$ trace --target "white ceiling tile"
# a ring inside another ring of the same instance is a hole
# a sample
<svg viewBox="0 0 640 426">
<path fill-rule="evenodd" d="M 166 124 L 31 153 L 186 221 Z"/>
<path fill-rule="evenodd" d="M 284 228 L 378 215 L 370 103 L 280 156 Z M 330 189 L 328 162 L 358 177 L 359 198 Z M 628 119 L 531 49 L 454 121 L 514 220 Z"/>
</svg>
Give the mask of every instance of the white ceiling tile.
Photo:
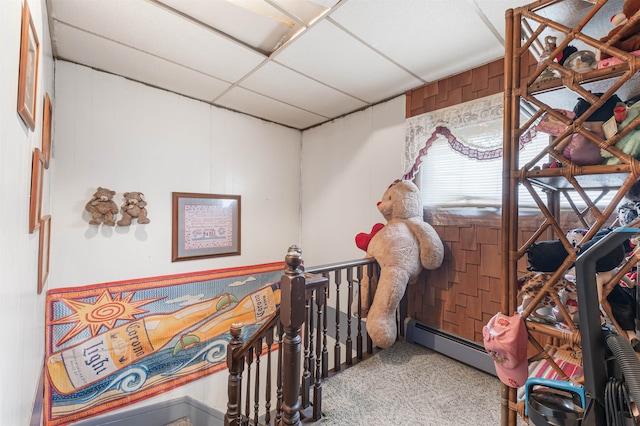
<svg viewBox="0 0 640 426">
<path fill-rule="evenodd" d="M 269 63 L 262 67 L 241 83 L 241 86 L 274 99 L 279 99 L 294 106 L 328 117 L 344 114 L 366 106 L 366 103 L 326 86 L 276 63 Z"/>
<path fill-rule="evenodd" d="M 481 12 L 484 14 L 491 24 L 499 33 L 504 40 L 505 36 L 506 20 L 505 15 L 507 9 L 511 9 L 531 3 L 531 0 L 502 0 L 498 1 L 494 0 L 474 0 Z"/>
<path fill-rule="evenodd" d="M 276 61 L 333 87 L 367 102 L 376 102 L 399 94 L 410 88 L 420 86 L 422 82 L 384 58 L 328 21 L 322 21 L 300 36 L 280 54 L 275 57 Z"/>
<path fill-rule="evenodd" d="M 456 63 L 467 64 L 472 63 L 477 65 L 491 61 L 503 55 L 504 48 L 496 37 L 483 22 L 467 0 L 412 0 L 388 1 L 376 0 L 373 8 L 371 0 L 350 0 L 329 16 L 339 24 L 347 28 L 356 36 L 394 61 L 402 65 L 425 80 L 430 81 L 443 76 L 442 68 L 459 69 L 450 65 Z"/>
<path fill-rule="evenodd" d="M 244 112 L 251 115 L 299 129 L 306 128 L 327 121 L 327 118 L 309 112 L 266 97 L 261 95 L 239 87 L 235 87 L 217 100 L 216 104 L 235 110 Z"/>
<path fill-rule="evenodd" d="M 263 10 L 252 11 L 230 2 L 220 0 L 216 1 L 188 0 L 163 0 L 163 2 L 175 9 L 185 13 L 210 26 L 219 30 L 232 37 L 258 49 L 263 52 L 272 52 L 283 37 L 294 27 L 294 23 L 279 11 L 266 3 L 262 5 Z"/>
<path fill-rule="evenodd" d="M 58 23 L 55 30 L 59 45 L 58 54 L 61 58 L 125 77 L 201 100 L 209 101 L 228 88 L 230 84 L 182 66 L 101 38 Z"/>
<path fill-rule="evenodd" d="M 233 82 L 242 77 L 266 58 L 246 47 L 230 41 L 213 32 L 161 7 L 147 1 L 119 0 L 55 0 L 54 19 L 119 43 L 134 47 L 142 51 L 171 61 L 229 82 Z"/>
<path fill-rule="evenodd" d="M 525 4 L 531 0 L 270 0 L 256 13 L 223 0 L 47 0 L 54 57 L 71 61 L 292 127 L 305 128 L 399 95 L 422 85 L 481 65 L 503 56 L 505 10 Z M 570 22 L 590 6 L 585 0 L 571 0 L 547 9 L 560 9 Z M 309 22 L 326 7 L 336 7 L 296 37 L 286 42 L 301 24 L 293 16 Z M 272 56 L 261 54 L 284 42 Z M 621 4 L 622 0 L 606 3 L 604 10 L 610 13 L 609 3 Z M 565 8 L 565 3 L 571 3 L 579 14 Z"/>
</svg>

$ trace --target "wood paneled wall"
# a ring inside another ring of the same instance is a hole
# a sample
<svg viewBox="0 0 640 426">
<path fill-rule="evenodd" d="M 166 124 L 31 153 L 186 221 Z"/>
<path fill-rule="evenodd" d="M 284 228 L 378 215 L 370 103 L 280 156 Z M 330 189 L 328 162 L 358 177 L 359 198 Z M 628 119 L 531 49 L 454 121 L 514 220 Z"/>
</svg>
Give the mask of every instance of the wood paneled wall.
<svg viewBox="0 0 640 426">
<path fill-rule="evenodd" d="M 494 314 L 500 311 L 500 301 L 502 293 L 501 272 L 501 218 L 499 212 L 488 212 L 466 216 L 462 212 L 451 213 L 432 212 L 426 215 L 426 221 L 431 223 L 443 242 L 445 249 L 445 258 L 441 267 L 433 271 L 423 270 L 417 283 L 407 287 L 409 316 L 432 327 L 472 341 L 482 343 L 482 328 Z M 533 215 L 519 218 L 518 242 L 522 245 L 544 219 L 542 215 Z M 519 262 L 520 276 L 525 274 L 527 265 L 525 256 Z M 578 227 L 578 223 L 562 222 L 566 229 Z M 552 239 L 552 234 L 543 234 L 542 239 Z"/>
<path fill-rule="evenodd" d="M 441 80 L 424 85 L 406 92 L 406 117 L 408 118 L 428 112 L 499 93 L 504 91 L 504 57 L 490 63 Z M 520 86 L 525 87 L 527 76 L 532 74 L 537 66 L 537 61 L 529 54 L 523 58 L 522 66 L 524 71 Z"/>
<path fill-rule="evenodd" d="M 495 94 L 504 91 L 504 60 L 500 59 L 488 64 L 436 82 L 429 83 L 406 93 L 406 116 L 410 117 L 443 108 Z"/>
<path fill-rule="evenodd" d="M 493 216 L 481 215 L 447 214 L 445 218 L 437 216 L 425 219 L 434 226 L 444 243 L 446 252 L 444 264 L 436 271 L 423 271 L 418 283 L 407 288 L 409 316 L 430 326 L 470 340 L 482 342 L 482 328 L 495 313 L 499 311 L 502 291 L 501 274 L 501 229 L 500 216 L 497 212 Z M 406 118 L 498 93 L 504 91 L 504 58 L 445 79 L 427 84 L 406 93 Z M 530 54 L 523 63 L 523 75 L 531 75 L 538 64 Z M 538 227 L 532 220 L 533 229 L 522 226 L 519 231 L 522 241 Z M 527 259 L 523 259 L 521 267 L 524 274 Z M 525 86 L 524 76 L 520 86 Z"/>
<path fill-rule="evenodd" d="M 500 265 L 500 242 L 499 227 L 491 226 L 479 226 L 470 224 L 463 226 L 434 226 L 441 237 L 445 246 L 445 260 L 439 269 L 432 271 L 423 271 L 418 283 L 408 287 L 409 300 L 408 311 L 409 316 L 432 327 L 478 342 L 482 342 L 482 327 L 494 313 L 499 311 L 501 294 Z"/>
</svg>

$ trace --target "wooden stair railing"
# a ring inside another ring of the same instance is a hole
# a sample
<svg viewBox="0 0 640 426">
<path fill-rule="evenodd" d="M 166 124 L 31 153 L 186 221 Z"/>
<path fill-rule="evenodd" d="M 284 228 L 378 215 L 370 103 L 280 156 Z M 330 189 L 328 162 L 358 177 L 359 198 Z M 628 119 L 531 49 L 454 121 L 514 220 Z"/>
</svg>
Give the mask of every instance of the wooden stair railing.
<svg viewBox="0 0 640 426">
<path fill-rule="evenodd" d="M 285 259 L 285 270 L 280 282 L 281 299 L 280 308 L 245 342 L 242 338 L 242 324 L 236 323 L 231 326 L 231 339 L 227 348 L 228 384 L 228 400 L 225 426 L 262 425 L 298 425 L 303 421 L 316 421 L 322 418 L 322 383 L 329 375 L 354 363 L 354 339 L 356 362 L 375 352 L 373 345 L 366 333 L 366 326 L 361 315 L 362 307 L 357 297 L 363 277 L 371 283 L 370 298 L 374 293 L 380 269 L 374 259 L 364 259 L 305 269 L 302 265 L 302 255 L 299 247 L 291 245 Z M 365 339 L 367 347 L 366 355 L 363 350 Z M 329 352 L 329 339 L 334 348 Z M 352 331 L 354 321 L 358 332 Z M 345 330 L 342 336 L 341 329 L 344 323 Z M 346 279 L 346 289 L 341 285 Z"/>
</svg>

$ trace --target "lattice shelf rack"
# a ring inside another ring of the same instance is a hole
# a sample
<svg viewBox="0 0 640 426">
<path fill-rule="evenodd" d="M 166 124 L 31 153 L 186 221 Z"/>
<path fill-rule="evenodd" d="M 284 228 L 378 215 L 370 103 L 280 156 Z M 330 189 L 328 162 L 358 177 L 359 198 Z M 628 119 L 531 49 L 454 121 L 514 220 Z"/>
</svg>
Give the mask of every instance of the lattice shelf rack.
<svg viewBox="0 0 640 426">
<path fill-rule="evenodd" d="M 562 379 L 580 381 L 580 377 L 568 377 L 549 354 L 549 349 L 564 345 L 580 350 L 580 330 L 573 322 L 554 287 L 577 258 L 577 250 L 565 236 L 567 230 L 560 227 L 562 216 L 573 215 L 578 226 L 590 229 L 582 242 L 592 238 L 599 229 L 613 225 L 619 203 L 640 175 L 640 162 L 614 146 L 619 140 L 640 125 L 640 115 L 626 127 L 608 139 L 590 131 L 584 125 L 585 121 L 613 95 L 628 100 L 640 94 L 640 58 L 611 46 L 615 38 L 606 43 L 599 41 L 612 28 L 608 18 L 622 10 L 622 0 L 540 0 L 506 12 L 504 161 L 503 174 L 502 263 L 503 293 L 501 303 L 502 313 L 516 312 L 519 304 L 517 282 L 526 264 L 526 251 L 534 242 L 559 238 L 569 255 L 523 312 L 529 334 L 530 360 L 545 359 Z M 527 164 L 519 164 L 520 139 L 534 128 L 545 113 L 566 124 L 566 130 L 550 140 L 548 145 Z M 567 45 L 574 45 L 580 50 L 600 51 L 620 60 L 621 64 L 581 73 L 560 65 L 554 59 Z M 561 154 L 576 132 L 620 160 L 620 164 L 579 166 Z M 537 229 L 526 236 L 521 234 L 518 224 L 520 212 L 517 194 L 520 185 L 527 188 L 543 218 Z M 531 321 L 531 315 L 545 295 L 550 295 L 565 318 L 565 328 Z M 524 418 L 523 402 L 518 403 L 517 390 L 503 385 L 502 426 L 516 425 L 518 414 Z M 640 253 L 633 253 L 602 287 L 605 295 L 639 262 Z M 579 117 L 573 120 L 556 111 L 575 101 L 579 97 L 586 99 L 592 106 Z M 549 35 L 557 37 L 558 43 L 554 53 L 541 61 L 542 40 Z M 563 167 L 542 169 L 538 165 L 545 160 L 558 161 Z M 552 69 L 559 77 L 541 81 L 540 76 L 546 69 Z M 569 199 L 570 211 L 560 208 L 560 197 Z M 605 300 L 602 304 L 613 325 L 618 327 Z M 523 105 L 531 113 L 529 118 L 521 119 Z M 640 12 L 625 25 L 631 26 L 640 19 Z M 601 199 L 606 193 L 612 198 L 605 206 Z M 576 199 L 581 199 L 587 207 L 578 209 Z M 595 92 L 604 93 L 599 98 Z"/>
</svg>

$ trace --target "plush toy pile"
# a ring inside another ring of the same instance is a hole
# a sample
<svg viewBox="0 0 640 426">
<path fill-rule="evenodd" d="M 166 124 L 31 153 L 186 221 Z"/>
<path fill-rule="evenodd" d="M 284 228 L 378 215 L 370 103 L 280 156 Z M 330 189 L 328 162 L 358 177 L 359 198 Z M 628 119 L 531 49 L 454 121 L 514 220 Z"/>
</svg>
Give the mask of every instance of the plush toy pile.
<svg viewBox="0 0 640 426">
<path fill-rule="evenodd" d="M 422 269 L 437 269 L 442 263 L 444 255 L 444 247 L 436 231 L 423 220 L 423 210 L 419 190 L 411 181 L 397 181 L 387 189 L 378 205 L 378 210 L 388 222 L 384 225 L 375 225 L 371 234 L 359 234 L 356 238 L 356 244 L 367 252 L 367 256 L 375 259 L 381 268 L 380 275 L 372 305 L 368 307 L 369 282 L 365 280 L 361 283 L 360 298 L 364 312 L 368 309 L 366 325 L 368 334 L 377 347 L 386 348 L 392 345 L 397 337 L 395 312 L 405 292 L 407 284 L 415 283 Z"/>
</svg>

